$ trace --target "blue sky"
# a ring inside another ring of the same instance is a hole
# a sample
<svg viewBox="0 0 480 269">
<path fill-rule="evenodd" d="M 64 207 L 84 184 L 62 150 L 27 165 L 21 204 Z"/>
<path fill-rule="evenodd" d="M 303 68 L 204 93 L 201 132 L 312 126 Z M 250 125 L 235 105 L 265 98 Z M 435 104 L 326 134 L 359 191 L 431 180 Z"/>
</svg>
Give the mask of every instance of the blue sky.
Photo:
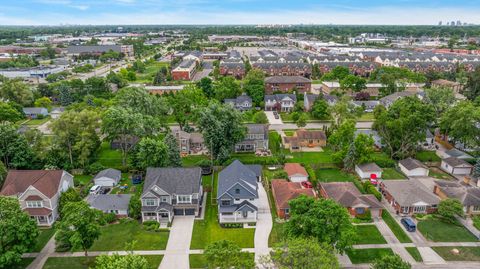
<svg viewBox="0 0 480 269">
<path fill-rule="evenodd" d="M 0 0 L 0 25 L 48 25 L 71 24 L 301 24 L 436 24 L 439 20 L 446 21 L 458 20 L 480 24 L 480 0 L 347 0 L 296 0 L 292 1 L 276 0 L 173 0 L 24 0 Z"/>
</svg>

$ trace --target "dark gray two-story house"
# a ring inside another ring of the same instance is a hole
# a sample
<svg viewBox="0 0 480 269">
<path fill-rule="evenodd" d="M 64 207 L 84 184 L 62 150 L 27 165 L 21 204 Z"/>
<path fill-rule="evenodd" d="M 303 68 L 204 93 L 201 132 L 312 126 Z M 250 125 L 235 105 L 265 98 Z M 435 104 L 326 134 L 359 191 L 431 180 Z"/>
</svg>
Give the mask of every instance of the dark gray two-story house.
<svg viewBox="0 0 480 269">
<path fill-rule="evenodd" d="M 154 220 L 160 222 L 171 222 L 174 216 L 183 215 L 193 215 L 198 216 L 201 209 L 203 194 L 201 168 L 195 167 L 193 168 L 147 168 L 147 172 L 142 195 L 141 194 L 142 210 L 142 221 Z"/>
<path fill-rule="evenodd" d="M 258 182 L 261 176 L 261 169 L 260 171 L 254 166 L 249 166 L 242 164 L 240 161 L 236 160 L 220 172 L 218 178 L 217 200 L 218 208 L 218 217 L 220 223 L 253 223 L 257 221 L 258 202 L 259 198 L 258 191 Z"/>
<path fill-rule="evenodd" d="M 235 152 L 254 152 L 258 150 L 268 150 L 269 146 L 268 145 L 268 124 L 246 124 L 247 130 L 246 136 L 243 141 L 237 143 L 234 148 Z"/>
</svg>

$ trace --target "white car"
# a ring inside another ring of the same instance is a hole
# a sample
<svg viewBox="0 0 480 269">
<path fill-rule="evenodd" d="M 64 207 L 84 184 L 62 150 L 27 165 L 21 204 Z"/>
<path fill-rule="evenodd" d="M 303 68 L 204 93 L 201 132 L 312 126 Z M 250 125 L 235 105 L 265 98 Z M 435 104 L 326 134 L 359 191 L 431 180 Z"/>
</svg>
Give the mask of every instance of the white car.
<svg viewBox="0 0 480 269">
<path fill-rule="evenodd" d="M 100 192 L 101 188 L 101 186 L 99 185 L 95 185 L 91 187 L 89 191 L 90 194 L 98 194 Z"/>
</svg>

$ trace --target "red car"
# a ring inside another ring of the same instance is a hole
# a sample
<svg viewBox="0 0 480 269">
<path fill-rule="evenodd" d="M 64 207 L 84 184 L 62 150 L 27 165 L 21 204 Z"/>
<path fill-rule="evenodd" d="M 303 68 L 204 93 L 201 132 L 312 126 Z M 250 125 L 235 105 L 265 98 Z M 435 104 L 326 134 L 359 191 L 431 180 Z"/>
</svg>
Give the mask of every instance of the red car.
<svg viewBox="0 0 480 269">
<path fill-rule="evenodd" d="M 302 187 L 307 188 L 313 188 L 313 186 L 311 182 L 307 181 L 302 181 L 304 182 L 301 182 Z"/>
</svg>

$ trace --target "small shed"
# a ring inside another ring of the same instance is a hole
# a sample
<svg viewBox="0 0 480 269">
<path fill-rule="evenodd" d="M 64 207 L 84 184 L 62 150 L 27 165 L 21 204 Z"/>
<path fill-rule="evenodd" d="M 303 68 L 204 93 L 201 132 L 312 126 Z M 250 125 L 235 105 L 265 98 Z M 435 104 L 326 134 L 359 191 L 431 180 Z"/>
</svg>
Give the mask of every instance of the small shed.
<svg viewBox="0 0 480 269">
<path fill-rule="evenodd" d="M 121 177 L 121 171 L 114 169 L 110 168 L 101 171 L 96 175 L 94 179 L 95 185 L 105 186 L 110 187 L 117 185 L 120 181 Z"/>
<path fill-rule="evenodd" d="M 355 170 L 359 177 L 363 179 L 373 178 L 372 177 L 372 175 L 375 175 L 374 178 L 381 178 L 383 170 L 375 163 L 364 163 L 366 164 L 355 165 Z"/>
</svg>

